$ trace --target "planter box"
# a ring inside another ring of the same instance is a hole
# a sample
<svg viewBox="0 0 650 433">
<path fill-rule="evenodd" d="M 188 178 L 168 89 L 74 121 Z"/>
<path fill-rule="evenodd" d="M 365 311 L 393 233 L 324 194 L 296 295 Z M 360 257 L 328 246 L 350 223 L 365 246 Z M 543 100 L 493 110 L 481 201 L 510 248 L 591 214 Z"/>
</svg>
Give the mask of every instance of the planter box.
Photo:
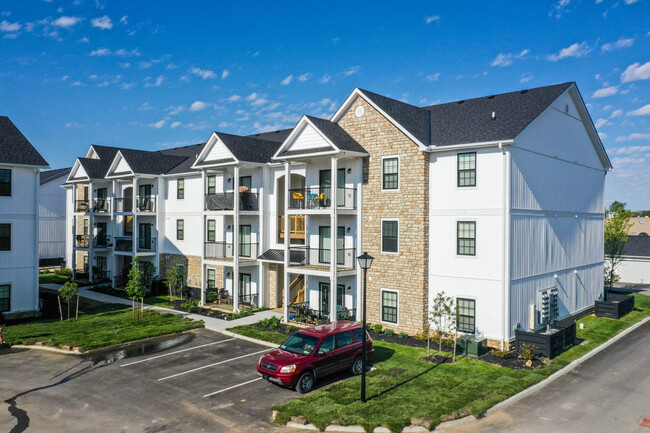
<svg viewBox="0 0 650 433">
<path fill-rule="evenodd" d="M 607 296 L 607 301 L 595 301 L 595 315 L 598 317 L 602 317 L 618 319 L 624 316 L 634 310 L 634 296 L 608 293 Z"/>
<path fill-rule="evenodd" d="M 535 354 L 543 356 L 551 359 L 557 356 L 563 352 L 570 346 L 574 345 L 576 341 L 576 324 L 572 321 L 567 320 L 556 322 L 553 328 L 547 331 L 532 332 L 520 331 L 515 331 L 515 347 L 518 352 L 521 345 L 526 344 L 536 346 Z"/>
</svg>

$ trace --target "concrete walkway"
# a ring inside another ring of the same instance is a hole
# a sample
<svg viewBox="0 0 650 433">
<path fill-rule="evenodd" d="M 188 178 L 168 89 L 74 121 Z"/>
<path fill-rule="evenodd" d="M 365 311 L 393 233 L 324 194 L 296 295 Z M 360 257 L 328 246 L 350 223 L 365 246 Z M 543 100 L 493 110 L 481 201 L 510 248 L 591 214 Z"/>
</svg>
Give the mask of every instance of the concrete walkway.
<svg viewBox="0 0 650 433">
<path fill-rule="evenodd" d="M 283 318 L 282 314 L 268 310 L 254 313 L 253 315 L 229 321 L 185 312 L 162 307 L 154 306 L 145 304 L 145 309 L 149 309 L 157 311 L 161 313 L 173 313 L 196 320 L 202 320 L 205 324 L 205 328 L 213 331 L 222 332 L 229 328 L 241 325 L 252 324 L 264 319 L 274 317 Z M 79 287 L 79 296 L 101 302 L 108 303 L 122 304 L 132 306 L 132 301 L 130 300 L 92 291 L 87 287 Z M 57 291 L 62 286 L 57 284 L 41 284 L 39 287 Z"/>
</svg>

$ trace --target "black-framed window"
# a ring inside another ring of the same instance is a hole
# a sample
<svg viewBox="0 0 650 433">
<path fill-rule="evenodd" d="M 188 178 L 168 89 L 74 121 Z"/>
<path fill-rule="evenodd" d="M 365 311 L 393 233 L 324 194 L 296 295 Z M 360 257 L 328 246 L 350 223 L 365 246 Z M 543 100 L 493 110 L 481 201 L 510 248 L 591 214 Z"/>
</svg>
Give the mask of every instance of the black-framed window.
<svg viewBox="0 0 650 433">
<path fill-rule="evenodd" d="M 11 251 L 11 223 L 0 223 L 0 251 Z"/>
<path fill-rule="evenodd" d="M 469 299 L 457 298 L 457 305 L 458 317 L 457 322 L 459 332 L 475 333 L 475 300 Z"/>
<path fill-rule="evenodd" d="M 212 289 L 216 288 L 216 270 L 214 269 L 208 268 L 207 271 L 207 287 L 208 289 Z"/>
<path fill-rule="evenodd" d="M 83 222 L 83 235 L 89 235 L 89 221 L 88 219 L 84 219 Z"/>
<path fill-rule="evenodd" d="M 10 311 L 11 307 L 11 301 L 10 303 L 11 293 L 11 285 L 7 284 L 2 284 L 4 285 L 0 285 L 0 312 Z"/>
<path fill-rule="evenodd" d="M 398 320 L 398 294 L 396 291 L 392 291 L 384 290 L 381 297 L 381 318 L 382 322 L 393 323 L 397 324 Z"/>
<path fill-rule="evenodd" d="M 385 190 L 395 190 L 399 188 L 399 159 L 396 157 L 392 158 L 384 158 L 382 162 L 382 188 Z"/>
<path fill-rule="evenodd" d="M 177 225 L 176 229 L 177 233 L 177 237 L 176 235 L 177 240 L 184 240 L 184 220 L 182 219 L 178 219 L 177 221 Z"/>
<path fill-rule="evenodd" d="M 476 221 L 457 221 L 457 255 L 469 255 L 473 256 L 476 255 Z"/>
<path fill-rule="evenodd" d="M 247 187 L 249 191 L 249 193 L 252 187 L 252 176 L 240 176 L 239 181 L 240 188 L 241 187 Z"/>
<path fill-rule="evenodd" d="M 476 152 L 469 152 L 465 153 L 459 153 L 457 156 L 457 187 L 467 187 L 476 186 Z"/>
<path fill-rule="evenodd" d="M 11 183 L 12 173 L 11 169 L 0 169 L 0 196 L 7 196 L 7 197 L 11 196 Z"/>
<path fill-rule="evenodd" d="M 214 220 L 208 220 L 207 223 L 207 241 L 210 242 L 215 242 L 216 236 L 216 221 Z"/>
<path fill-rule="evenodd" d="M 399 222 L 396 220 L 387 220 L 382 222 L 382 252 L 398 253 L 399 233 Z"/>
<path fill-rule="evenodd" d="M 185 189 L 184 184 L 184 178 L 179 178 L 177 181 L 177 199 L 184 199 L 184 193 Z"/>
<path fill-rule="evenodd" d="M 216 194 L 216 176 L 212 175 L 207 177 L 207 194 Z"/>
</svg>

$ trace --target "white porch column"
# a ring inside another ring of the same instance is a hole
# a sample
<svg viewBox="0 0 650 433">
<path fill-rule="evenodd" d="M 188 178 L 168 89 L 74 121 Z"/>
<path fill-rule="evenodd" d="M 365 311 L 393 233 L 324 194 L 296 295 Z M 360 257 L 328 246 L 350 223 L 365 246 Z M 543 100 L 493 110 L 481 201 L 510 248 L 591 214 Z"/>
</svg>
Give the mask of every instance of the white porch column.
<svg viewBox="0 0 650 433">
<path fill-rule="evenodd" d="M 73 269 L 72 279 L 76 281 L 77 256 L 76 242 L 77 228 L 77 218 L 75 205 L 78 191 L 78 184 L 74 183 L 72 191 L 72 263 L 68 265 Z"/>
<path fill-rule="evenodd" d="M 132 198 L 133 196 L 132 203 L 132 207 L 131 212 L 133 213 L 132 236 L 132 258 L 136 258 L 137 246 L 138 227 L 137 218 L 137 211 L 138 207 L 137 202 L 138 198 L 137 191 L 137 180 L 138 180 L 136 176 L 134 176 L 132 184 L 133 191 Z"/>
<path fill-rule="evenodd" d="M 337 255 L 338 233 L 338 220 L 337 216 L 338 192 L 338 174 L 337 172 L 338 160 L 336 156 L 331 156 L 330 203 L 330 248 L 331 252 L 330 257 L 330 296 L 329 300 L 330 306 L 330 322 L 337 322 Z"/>
<path fill-rule="evenodd" d="M 290 291 L 290 279 L 288 269 L 290 262 L 290 217 L 288 214 L 290 194 L 289 193 L 291 186 L 291 170 L 290 161 L 285 161 L 285 179 L 284 202 L 284 289 L 283 293 L 284 299 L 283 305 L 284 315 L 283 321 L 288 323 L 289 315 Z"/>
<path fill-rule="evenodd" d="M 362 175 L 356 185 L 357 190 L 356 215 L 357 228 L 356 235 L 356 247 L 355 256 L 363 255 L 363 199 L 362 188 L 363 186 Z M 360 321 L 362 316 L 363 300 L 363 271 L 359 268 L 356 257 L 354 257 L 354 264 L 356 268 L 356 321 Z M 361 162 L 359 169 L 361 174 L 363 171 L 363 163 Z"/>
<path fill-rule="evenodd" d="M 258 220 L 257 246 L 256 258 L 260 256 L 265 250 L 266 243 L 264 242 L 265 228 L 265 217 L 264 213 L 266 209 L 265 204 L 264 196 L 266 192 L 266 187 L 265 187 L 268 176 L 268 166 L 264 166 L 259 169 L 261 176 L 259 187 L 257 188 Z M 267 294 L 268 290 L 264 280 L 264 270 L 262 262 L 258 262 L 258 283 L 257 287 L 258 297 L 258 307 L 264 307 L 268 306 L 267 300 L 268 296 Z"/>
<path fill-rule="evenodd" d="M 239 312 L 239 255 L 240 251 L 239 232 L 240 193 L 239 190 L 239 167 L 237 164 L 234 168 L 233 178 L 234 198 L 233 234 L 233 272 L 232 279 L 233 294 L 232 292 L 233 300 L 233 308 L 234 312 Z"/>
<path fill-rule="evenodd" d="M 115 263 L 115 257 L 114 253 L 115 249 L 117 232 L 116 217 L 115 213 L 116 211 L 117 200 L 116 202 L 118 185 L 117 181 L 113 180 L 112 183 L 111 201 L 110 228 L 110 233 L 112 241 L 111 257 L 110 264 L 111 279 L 114 287 L 116 281 L 117 267 Z"/>
<path fill-rule="evenodd" d="M 201 297 L 200 301 L 201 305 L 205 305 L 206 301 L 206 287 L 205 254 L 205 243 L 207 239 L 206 234 L 206 225 L 207 223 L 205 209 L 205 195 L 206 177 L 206 173 L 204 169 L 201 172 L 202 187 L 201 185 L 201 197 L 204 202 L 200 205 L 203 207 L 202 212 L 202 227 L 201 231 L 202 235 L 201 240 L 201 293 Z"/>
<path fill-rule="evenodd" d="M 93 200 L 93 183 L 89 181 L 89 234 L 88 257 L 88 264 L 89 268 L 88 273 L 89 282 L 93 282 L 93 265 L 95 257 L 94 256 L 94 238 L 95 236 Z"/>
</svg>

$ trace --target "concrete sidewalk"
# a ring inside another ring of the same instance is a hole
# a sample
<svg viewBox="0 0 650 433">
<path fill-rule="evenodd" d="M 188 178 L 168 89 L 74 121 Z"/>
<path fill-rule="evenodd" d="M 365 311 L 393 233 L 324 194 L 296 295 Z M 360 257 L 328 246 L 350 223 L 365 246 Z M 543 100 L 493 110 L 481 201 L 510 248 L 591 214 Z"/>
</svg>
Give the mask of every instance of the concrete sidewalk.
<svg viewBox="0 0 650 433">
<path fill-rule="evenodd" d="M 229 321 L 185 312 L 162 307 L 159 307 L 145 304 L 145 309 L 149 309 L 157 311 L 161 313 L 173 313 L 196 320 L 202 320 L 205 324 L 206 329 L 223 333 L 227 329 L 235 326 L 252 324 L 264 319 L 274 317 L 283 318 L 282 314 L 268 310 L 254 313 L 253 315 Z M 86 287 L 79 287 L 79 296 L 101 302 L 108 303 L 122 304 L 131 306 L 133 301 L 92 291 Z M 57 284 L 41 284 L 40 287 L 52 290 L 57 290 L 62 286 Z"/>
</svg>

